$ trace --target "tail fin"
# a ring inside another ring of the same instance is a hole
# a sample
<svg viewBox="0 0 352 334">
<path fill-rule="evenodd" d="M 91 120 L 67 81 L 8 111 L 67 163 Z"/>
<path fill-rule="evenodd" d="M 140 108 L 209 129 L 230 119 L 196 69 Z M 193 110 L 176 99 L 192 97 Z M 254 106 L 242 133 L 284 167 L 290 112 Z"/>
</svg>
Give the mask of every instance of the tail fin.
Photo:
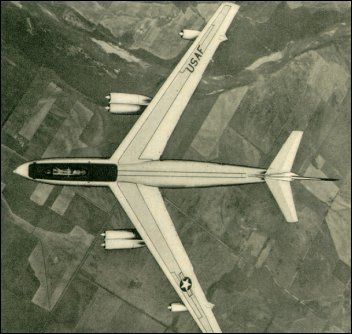
<svg viewBox="0 0 352 334">
<path fill-rule="evenodd" d="M 292 131 L 290 135 L 266 172 L 264 176 L 268 186 L 279 206 L 287 222 L 297 222 L 298 220 L 290 184 L 290 182 L 296 179 L 302 180 L 321 181 L 336 181 L 339 179 L 331 178 L 314 177 L 300 176 L 291 172 L 292 167 L 303 133 L 302 131 Z"/>
<path fill-rule="evenodd" d="M 294 202 L 290 182 L 298 175 L 291 173 L 291 169 L 300 143 L 303 133 L 302 131 L 293 131 L 286 141 L 268 169 L 265 175 L 265 180 L 268 186 L 279 206 L 287 222 L 297 222 L 298 220 Z"/>
</svg>

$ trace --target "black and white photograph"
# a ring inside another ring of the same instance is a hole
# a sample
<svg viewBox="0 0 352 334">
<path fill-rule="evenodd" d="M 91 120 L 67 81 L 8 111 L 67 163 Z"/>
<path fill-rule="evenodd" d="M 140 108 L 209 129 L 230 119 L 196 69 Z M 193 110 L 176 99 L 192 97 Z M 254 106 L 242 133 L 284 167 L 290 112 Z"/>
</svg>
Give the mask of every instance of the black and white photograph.
<svg viewBox="0 0 352 334">
<path fill-rule="evenodd" d="M 345 1 L 1 1 L 1 333 L 351 333 L 351 2 Z"/>
</svg>

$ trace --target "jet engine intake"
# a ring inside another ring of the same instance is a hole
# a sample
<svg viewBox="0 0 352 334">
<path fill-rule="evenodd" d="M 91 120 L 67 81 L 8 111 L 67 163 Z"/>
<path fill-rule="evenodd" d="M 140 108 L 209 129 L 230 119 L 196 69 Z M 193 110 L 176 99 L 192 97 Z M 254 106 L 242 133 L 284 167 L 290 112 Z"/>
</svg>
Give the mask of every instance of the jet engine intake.
<svg viewBox="0 0 352 334">
<path fill-rule="evenodd" d="M 101 234 L 104 238 L 104 242 L 102 245 L 104 248 L 109 250 L 114 249 L 124 249 L 139 248 L 145 246 L 144 242 L 136 230 L 108 230 Z"/>
<path fill-rule="evenodd" d="M 192 40 L 196 38 L 200 33 L 200 31 L 187 29 L 183 29 L 179 34 L 181 37 L 182 38 L 188 40 Z"/>
</svg>

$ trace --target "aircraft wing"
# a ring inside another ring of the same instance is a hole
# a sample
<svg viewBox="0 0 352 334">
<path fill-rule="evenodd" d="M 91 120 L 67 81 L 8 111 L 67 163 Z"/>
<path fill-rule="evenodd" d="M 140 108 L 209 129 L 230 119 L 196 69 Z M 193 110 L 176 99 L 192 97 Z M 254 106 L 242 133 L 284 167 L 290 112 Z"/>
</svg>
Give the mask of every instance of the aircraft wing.
<svg viewBox="0 0 352 334">
<path fill-rule="evenodd" d="M 193 270 L 192 265 L 180 240 L 177 232 L 170 217 L 158 188 L 130 183 L 119 183 L 111 186 L 111 189 L 141 236 L 154 257 L 160 266 L 164 273 L 175 289 L 180 298 L 202 331 L 209 333 L 216 332 L 220 334 L 221 330 L 212 311 L 213 305 L 208 302 Z"/>
<path fill-rule="evenodd" d="M 223 3 L 217 10 L 158 92 L 113 155 L 111 159 L 117 163 L 133 163 L 139 160 L 159 160 L 160 157 L 181 115 L 189 101 L 201 78 L 207 66 L 221 42 L 227 39 L 225 35 L 227 30 L 238 10 L 240 6 L 230 3 Z"/>
</svg>

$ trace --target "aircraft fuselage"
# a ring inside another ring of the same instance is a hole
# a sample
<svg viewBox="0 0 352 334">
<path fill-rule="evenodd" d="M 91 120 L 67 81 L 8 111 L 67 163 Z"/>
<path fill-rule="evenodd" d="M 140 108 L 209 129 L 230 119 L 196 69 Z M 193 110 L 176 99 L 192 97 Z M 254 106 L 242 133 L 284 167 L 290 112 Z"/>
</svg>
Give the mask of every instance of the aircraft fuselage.
<svg viewBox="0 0 352 334">
<path fill-rule="evenodd" d="M 158 187 L 203 187 L 227 185 L 263 182 L 264 180 L 263 176 L 266 170 L 263 169 L 213 163 L 186 161 L 169 160 L 161 161 L 149 161 L 130 164 L 117 165 L 108 159 L 48 159 L 29 162 L 18 167 L 15 172 L 23 176 L 36 181 L 53 184 L 84 186 L 108 186 L 112 183 L 119 182 L 135 183 Z"/>
<path fill-rule="evenodd" d="M 231 165 L 225 165 L 213 163 L 189 161 L 167 160 L 162 161 L 150 161 L 127 165 L 119 165 L 118 182 L 126 182 L 135 183 L 158 187 L 203 187 L 227 185 L 249 183 L 264 182 L 262 175 L 265 173 L 265 169 L 254 168 Z"/>
</svg>

